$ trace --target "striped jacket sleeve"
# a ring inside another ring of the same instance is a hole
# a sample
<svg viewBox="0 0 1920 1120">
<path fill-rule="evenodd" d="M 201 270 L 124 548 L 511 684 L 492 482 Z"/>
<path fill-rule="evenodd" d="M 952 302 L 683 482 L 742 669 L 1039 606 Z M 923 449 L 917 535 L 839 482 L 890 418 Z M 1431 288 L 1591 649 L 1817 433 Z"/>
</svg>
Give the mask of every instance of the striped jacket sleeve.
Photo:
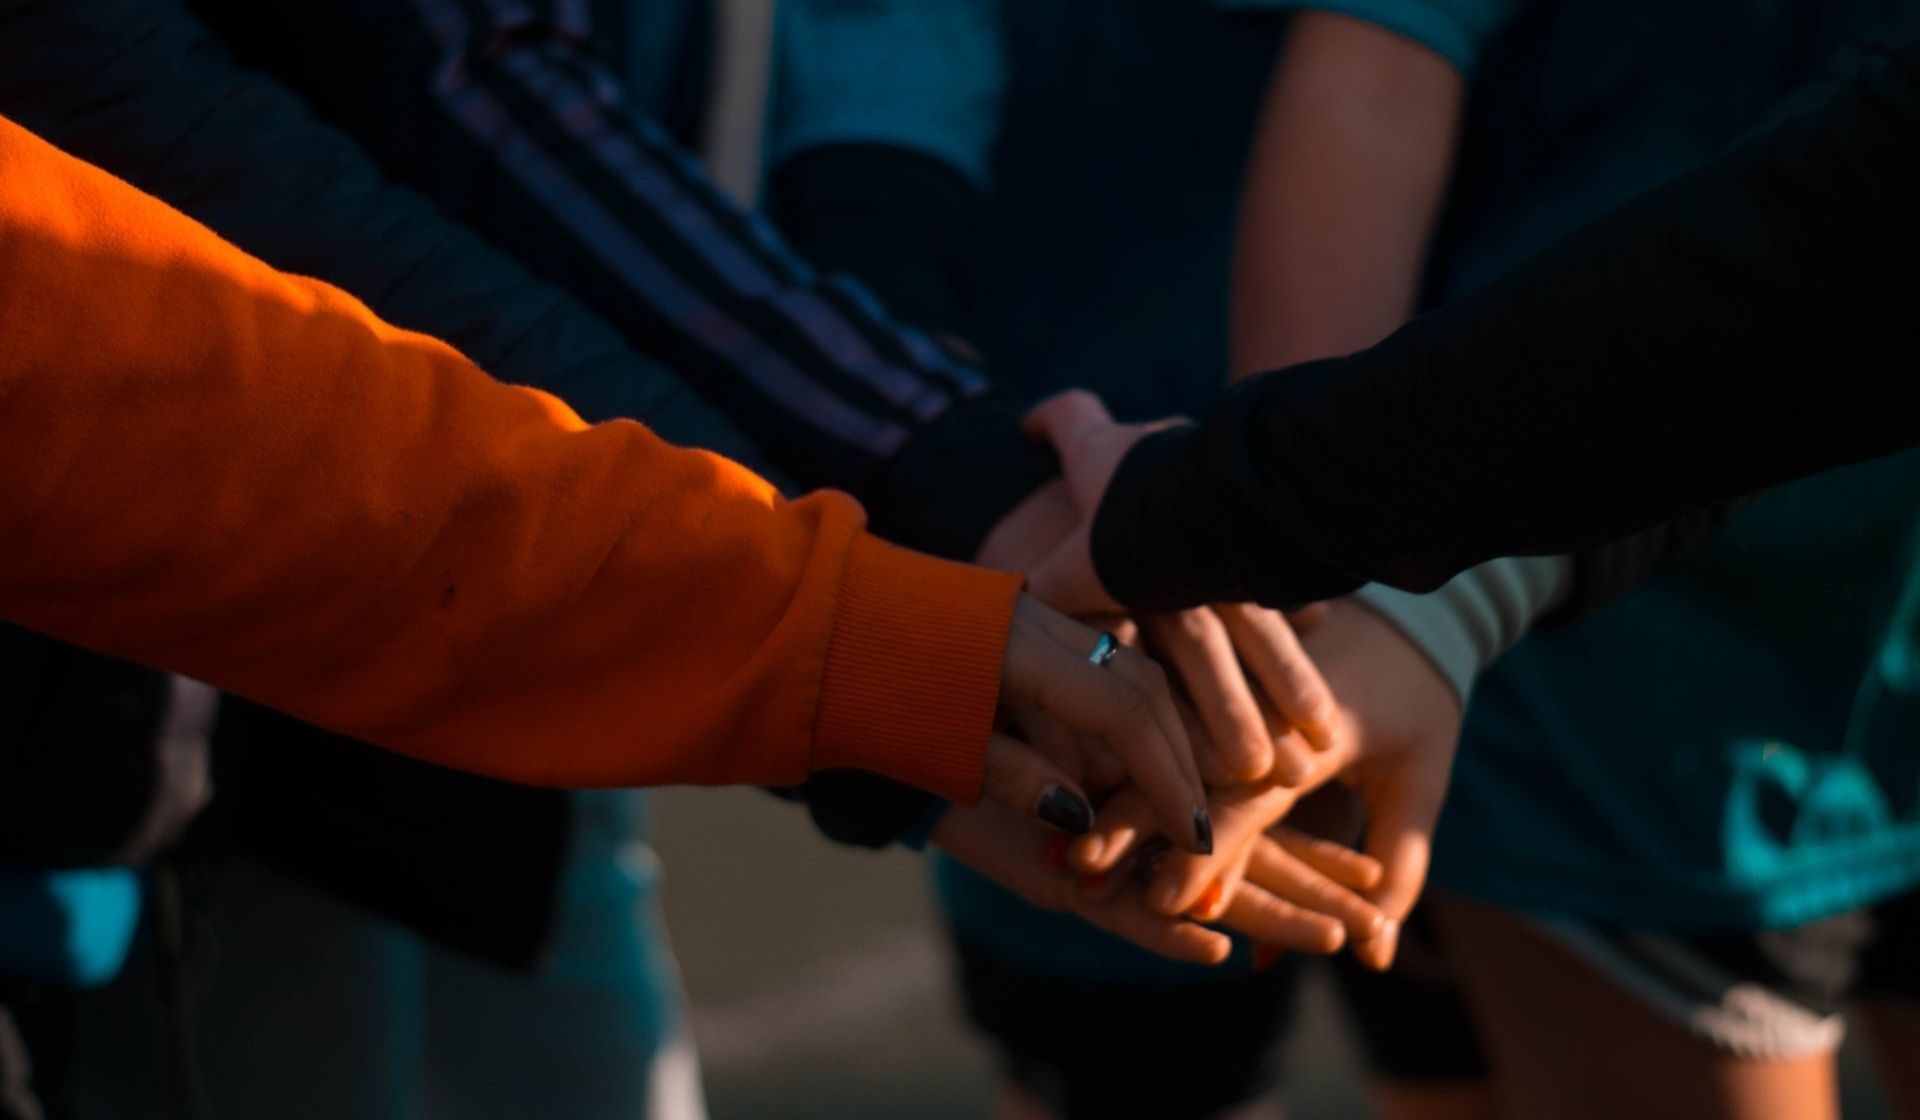
<svg viewBox="0 0 1920 1120">
<path fill-rule="evenodd" d="M 265 5 L 213 0 L 195 6 L 247 61 L 259 62 L 372 152 L 396 179 L 416 188 L 602 313 L 640 351 L 658 358 L 763 447 L 773 465 L 802 486 L 837 486 L 865 499 L 904 447 L 988 387 L 979 369 L 931 336 L 891 318 L 859 284 L 809 267 L 763 220 L 727 196 L 662 126 L 637 111 L 601 53 L 587 4 L 565 0 L 339 0 L 324 4 Z"/>
</svg>

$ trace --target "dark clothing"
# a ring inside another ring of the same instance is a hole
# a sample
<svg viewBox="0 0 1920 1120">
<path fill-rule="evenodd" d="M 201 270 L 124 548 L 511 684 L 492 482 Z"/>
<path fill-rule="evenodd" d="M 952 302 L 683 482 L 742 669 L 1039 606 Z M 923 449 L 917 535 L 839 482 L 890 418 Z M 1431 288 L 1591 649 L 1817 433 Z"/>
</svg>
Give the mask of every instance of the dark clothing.
<svg viewBox="0 0 1920 1120">
<path fill-rule="evenodd" d="M 55 867 L 110 862 L 130 841 L 149 811 L 155 784 L 157 762 L 154 745 L 168 703 L 168 680 L 163 672 L 106 657 L 11 626 L 0 626 L 0 863 Z"/>
<path fill-rule="evenodd" d="M 1920 241 L 1920 38 L 1908 31 L 1896 47 L 1872 54 L 1849 84 L 1758 137 L 1572 235 L 1508 277 L 1416 320 L 1375 348 L 1345 359 L 1310 363 L 1244 383 L 1201 423 L 1147 438 L 1123 462 L 1094 522 L 1094 563 L 1110 593 L 1133 606 L 1162 609 L 1233 599 L 1287 605 L 1338 595 L 1370 580 L 1423 591 L 1490 556 L 1572 552 L 1707 505 L 1815 471 L 1884 454 L 1920 440 L 1905 337 Z"/>
</svg>

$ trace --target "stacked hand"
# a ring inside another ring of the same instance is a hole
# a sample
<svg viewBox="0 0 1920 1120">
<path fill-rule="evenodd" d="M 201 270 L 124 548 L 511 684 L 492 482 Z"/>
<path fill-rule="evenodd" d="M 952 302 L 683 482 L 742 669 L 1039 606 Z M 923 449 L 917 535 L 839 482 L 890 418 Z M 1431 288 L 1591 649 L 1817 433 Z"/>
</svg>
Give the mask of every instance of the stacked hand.
<svg viewBox="0 0 1920 1120">
<path fill-rule="evenodd" d="M 1127 620 L 1099 583 L 1088 548 L 1091 517 L 1125 451 L 1160 425 L 1117 425 L 1089 393 L 1066 393 L 1043 404 L 1029 416 L 1030 431 L 1055 443 L 1067 477 L 1030 497 L 995 529 L 978 558 L 985 564 L 1027 570 L 1036 595 L 1145 646 L 1174 669 L 1185 694 L 1175 702 L 1194 770 L 1206 780 L 1212 854 L 1171 853 L 1159 834 L 1187 840 L 1190 834 L 1165 828 L 1171 807 L 1139 784 L 1107 736 L 1083 734 L 1093 713 L 1080 710 L 1072 731 L 1042 710 L 1015 718 L 1012 728 L 1051 768 L 1043 780 L 1028 754 L 1019 788 L 1048 783 L 1093 790 L 1101 801 L 1093 828 L 1076 843 L 993 805 L 948 811 L 933 834 L 934 843 L 1040 906 L 1074 911 L 1099 926 L 1171 957 L 1205 964 L 1225 959 L 1228 941 L 1192 918 L 1239 930 L 1266 948 L 1330 952 L 1350 943 L 1364 962 L 1383 969 L 1392 959 L 1399 927 L 1425 880 L 1429 836 L 1444 793 L 1460 712 L 1451 690 L 1395 629 L 1356 603 L 1339 602 L 1293 618 L 1252 605 L 1225 605 Z M 1327 837 L 1281 825 L 1307 793 L 1337 779 L 1357 791 L 1367 813 L 1365 856 Z M 1024 794 L 997 797 L 1003 805 L 1019 805 Z"/>
</svg>

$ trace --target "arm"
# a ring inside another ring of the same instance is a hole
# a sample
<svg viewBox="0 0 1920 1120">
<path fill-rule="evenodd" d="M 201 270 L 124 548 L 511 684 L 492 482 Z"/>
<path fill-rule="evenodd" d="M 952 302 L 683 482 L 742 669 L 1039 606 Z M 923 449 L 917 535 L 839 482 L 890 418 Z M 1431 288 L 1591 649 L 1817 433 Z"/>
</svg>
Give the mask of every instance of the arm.
<svg viewBox="0 0 1920 1120">
<path fill-rule="evenodd" d="M 1798 475 L 1891 451 L 1920 438 L 1908 380 L 1887 370 L 1886 355 L 1901 353 L 1920 231 L 1911 202 L 1920 192 L 1920 47 L 1911 35 L 1832 98 L 1567 238 L 1504 280 L 1413 322 L 1376 347 L 1347 359 L 1309 364 L 1247 383 L 1198 426 L 1147 437 L 1131 447 L 1094 521 L 1090 553 L 1101 583 L 1123 601 L 1160 606 L 1243 597 L 1282 603 L 1333 596 L 1369 580 L 1428 590 L 1466 566 L 1494 555 L 1572 551 Z"/>
<path fill-rule="evenodd" d="M 815 767 L 862 766 L 970 800 L 976 794 L 1017 580 L 895 550 L 863 534 L 856 505 L 831 493 L 788 504 L 747 471 L 707 453 L 676 450 L 630 421 L 589 428 L 550 396 L 497 384 L 444 345 L 388 327 L 339 290 L 272 271 L 155 201 L 0 121 L 0 268 L 10 296 L 0 307 L 0 539 L 0 615 L 67 640 L 184 672 L 431 761 L 532 783 L 593 785 L 796 780 Z"/>
<path fill-rule="evenodd" d="M 1465 92 L 1464 78 L 1448 59 L 1412 39 L 1345 15 L 1307 10 L 1293 17 L 1270 84 L 1249 161 L 1235 245 L 1230 350 L 1234 378 L 1317 358 L 1344 355 L 1378 342 L 1411 315 L 1432 229 L 1447 187 Z"/>
</svg>

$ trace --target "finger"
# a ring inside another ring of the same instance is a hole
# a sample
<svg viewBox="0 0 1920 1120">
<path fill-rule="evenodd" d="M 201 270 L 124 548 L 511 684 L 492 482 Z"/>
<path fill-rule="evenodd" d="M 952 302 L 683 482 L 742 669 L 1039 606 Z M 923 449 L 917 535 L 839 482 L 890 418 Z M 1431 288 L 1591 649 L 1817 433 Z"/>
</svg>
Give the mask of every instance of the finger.
<svg viewBox="0 0 1920 1120">
<path fill-rule="evenodd" d="M 1331 747 L 1335 707 L 1331 689 L 1281 613 L 1251 604 L 1226 604 L 1215 607 L 1231 635 L 1236 651 L 1268 699 L 1291 726 L 1297 728 L 1317 751 Z"/>
<path fill-rule="evenodd" d="M 1089 787 L 1098 790 L 1109 790 L 1117 788 L 1125 783 L 1127 775 L 1124 767 L 1114 755 L 1098 740 L 1085 736 L 1078 736 L 1077 746 L 1084 770 L 1084 779 Z"/>
<path fill-rule="evenodd" d="M 1313 747 L 1299 730 L 1282 722 L 1283 730 L 1273 738 L 1270 756 L 1272 764 L 1268 773 L 1264 776 L 1266 780 L 1292 787 L 1306 786 L 1313 781 L 1321 758 L 1327 757 Z"/>
<path fill-rule="evenodd" d="M 1102 667 L 1087 660 L 1099 636 L 1077 622 L 1033 603 L 1032 628 L 1024 627 L 1017 615 L 1015 634 L 1008 647 L 1006 686 L 1010 707 L 1046 711 L 1076 730 L 1096 737 L 1121 761 L 1133 783 L 1143 791 L 1154 806 L 1162 831 L 1193 852 L 1211 849 L 1211 823 L 1191 747 L 1174 706 L 1163 670 L 1137 651 L 1121 649 Z M 1036 630 L 1058 643 L 1050 650 L 1039 639 L 1028 640 Z"/>
<path fill-rule="evenodd" d="M 1216 851 L 1210 858 L 1176 854 L 1165 860 L 1146 894 L 1148 906 L 1167 915 L 1189 913 L 1203 905 L 1203 900 L 1226 877 L 1228 868 L 1244 863 L 1246 852 L 1263 833 L 1264 828 L 1285 814 L 1298 795 L 1292 788 L 1276 786 L 1257 790 L 1245 789 L 1216 794 L 1216 803 L 1219 807 Z"/>
<path fill-rule="evenodd" d="M 1172 959 L 1203 965 L 1218 965 L 1231 955 L 1232 943 L 1226 935 L 1189 921 L 1154 914 L 1140 905 L 1136 893 L 1129 892 L 1101 901 L 1080 902 L 1074 909 L 1082 918 L 1103 929 Z"/>
<path fill-rule="evenodd" d="M 1346 941 L 1346 931 L 1339 921 L 1327 915 L 1306 910 L 1274 895 L 1248 881 L 1232 896 L 1219 920 L 1219 924 L 1242 933 L 1263 945 L 1321 954 L 1330 954 L 1338 951 Z"/>
<path fill-rule="evenodd" d="M 1272 894 L 1304 909 L 1326 915 L 1338 921 L 1356 941 L 1377 939 L 1384 930 L 1388 919 L 1373 903 L 1319 872 L 1277 844 L 1264 838 L 1255 846 L 1247 865 L 1247 880 L 1260 886 Z"/>
<path fill-rule="evenodd" d="M 1217 877 L 1204 887 L 1195 902 L 1187 911 L 1187 916 L 1197 921 L 1210 922 L 1218 920 L 1224 913 L 1243 881 L 1253 846 L 1248 844 L 1236 858 L 1227 861 Z"/>
<path fill-rule="evenodd" d="M 1171 749 L 1170 753 L 1150 752 L 1141 744 L 1109 741 L 1109 745 L 1154 806 L 1163 834 L 1177 839 L 1187 850 L 1204 856 L 1213 850 L 1213 829 L 1204 786 L 1186 727 L 1177 710 L 1166 673 L 1157 662 L 1133 650 L 1122 650 L 1106 667 L 1116 675 L 1132 682 L 1136 690 L 1146 698 L 1152 717 Z M 1151 783 L 1142 778 L 1141 764 L 1155 770 L 1157 781 Z M 1126 753 L 1130 749 L 1140 753 L 1138 763 Z"/>
<path fill-rule="evenodd" d="M 1208 788 L 1240 784 L 1229 772 L 1229 767 L 1222 759 L 1199 713 L 1189 701 L 1178 693 L 1172 698 L 1184 729 L 1193 748 L 1197 769 Z"/>
<path fill-rule="evenodd" d="M 1126 787 L 1102 803 L 1096 814 L 1093 830 L 1073 843 L 1069 852 L 1069 862 L 1082 873 L 1109 872 L 1142 839 L 1154 834 L 1152 807 L 1136 787 Z"/>
<path fill-rule="evenodd" d="M 1076 504 L 1084 515 L 1090 515 L 1097 506 L 1106 481 L 1079 469 L 1078 450 L 1080 444 L 1090 433 L 1112 426 L 1115 422 L 1101 399 L 1085 389 L 1070 389 L 1050 397 L 1036 405 L 1023 418 L 1022 429 L 1030 438 L 1044 440 L 1053 446 L 1062 459 L 1064 473 Z"/>
<path fill-rule="evenodd" d="M 1330 879 L 1354 890 L 1371 891 L 1379 886 L 1384 874 L 1381 864 L 1373 858 L 1332 840 L 1312 835 L 1281 825 L 1270 829 L 1268 834 L 1281 848 Z"/>
<path fill-rule="evenodd" d="M 990 740 L 987 753 L 984 796 L 1014 812 L 1074 835 L 1085 834 L 1094 821 L 1091 805 L 1072 778 L 1062 769 L 1030 746 L 1003 734 L 994 734 Z"/>
<path fill-rule="evenodd" d="M 1422 765 L 1407 765 L 1366 786 L 1370 814 L 1365 849 L 1383 868 L 1382 882 L 1371 894 L 1387 920 L 1379 935 L 1356 947 L 1356 956 L 1367 966 L 1381 972 L 1389 968 L 1396 952 L 1400 926 L 1420 896 L 1430 866 L 1432 833 L 1445 796 L 1446 776 L 1444 769 L 1435 774 Z"/>
<path fill-rule="evenodd" d="M 969 807 L 950 807 L 933 828 L 930 840 L 950 855 L 991 878 L 1030 903 L 1044 909 L 1079 913 L 1083 904 L 1075 895 L 1073 880 L 1053 857 L 1053 849 L 1065 836 L 1032 825 L 996 805 L 986 804 Z M 1156 918 L 1139 907 L 1136 890 L 1129 897 L 1088 909 L 1087 916 L 1102 927 L 1151 951 L 1192 963 L 1215 964 L 1224 959 L 1229 949 L 1216 933 L 1177 919 Z"/>
<path fill-rule="evenodd" d="M 1085 764 L 1080 744 L 1080 736 L 1041 713 L 1027 712 L 1018 714 L 1010 722 L 1020 739 L 1062 770 L 1078 787 L 1084 789 L 1086 782 Z"/>
<path fill-rule="evenodd" d="M 1157 652 L 1171 663 L 1201 719 L 1212 749 L 1202 753 L 1220 766 L 1219 784 L 1253 781 L 1266 775 L 1273 766 L 1272 736 L 1224 622 L 1212 610 L 1203 608 L 1150 616 L 1143 622 Z"/>
</svg>

